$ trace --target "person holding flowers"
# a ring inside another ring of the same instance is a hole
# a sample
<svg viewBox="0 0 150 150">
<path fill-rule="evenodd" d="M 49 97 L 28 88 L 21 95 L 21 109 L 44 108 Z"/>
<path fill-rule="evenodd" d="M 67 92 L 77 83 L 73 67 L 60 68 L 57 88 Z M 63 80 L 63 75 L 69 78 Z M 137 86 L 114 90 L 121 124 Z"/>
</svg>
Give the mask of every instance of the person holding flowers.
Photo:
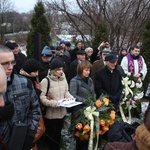
<svg viewBox="0 0 150 150">
<path fill-rule="evenodd" d="M 105 58 L 106 66 L 103 68 L 97 71 L 95 75 L 95 87 L 96 97 L 99 98 L 101 94 L 106 94 L 108 95 L 110 100 L 114 105 L 115 109 L 118 110 L 118 107 L 119 101 L 121 97 L 123 88 L 121 80 L 122 80 L 122 77 L 120 73 L 117 69 L 116 67 L 117 63 L 117 58 L 116 56 L 112 54 L 108 54 Z"/>
<path fill-rule="evenodd" d="M 82 104 L 74 107 L 73 109 L 72 118 L 72 122 L 75 118 L 75 113 L 84 107 L 88 105 L 87 104 L 89 105 L 90 101 L 95 100 L 94 87 L 94 85 L 92 79 L 89 77 L 91 68 L 92 67 L 91 63 L 87 60 L 84 60 L 78 65 L 77 70 L 77 76 L 76 76 L 71 80 L 70 85 L 70 92 L 76 99 L 76 101 L 81 102 L 82 102 Z M 88 140 L 81 140 L 80 138 L 76 138 L 76 149 L 79 150 L 87 150 L 88 148 Z M 91 126 L 87 125 L 83 127 L 85 131 L 89 131 Z M 82 124 L 80 123 L 75 126 L 79 129 L 83 128 L 82 127 Z M 88 139 L 88 134 L 85 134 L 85 138 Z"/>
</svg>

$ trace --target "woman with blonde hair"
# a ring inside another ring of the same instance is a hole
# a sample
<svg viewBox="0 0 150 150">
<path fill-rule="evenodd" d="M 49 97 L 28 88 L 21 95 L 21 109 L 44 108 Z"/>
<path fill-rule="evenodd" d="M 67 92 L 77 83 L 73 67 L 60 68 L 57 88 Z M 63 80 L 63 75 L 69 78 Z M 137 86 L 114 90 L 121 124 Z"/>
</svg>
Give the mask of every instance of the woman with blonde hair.
<svg viewBox="0 0 150 150">
<path fill-rule="evenodd" d="M 41 102 L 45 107 L 46 105 L 46 113 L 44 117 L 45 119 L 46 133 L 47 133 L 49 137 L 48 141 L 49 149 L 52 150 L 60 150 L 61 131 L 63 126 L 63 121 L 65 116 L 67 112 L 65 107 L 60 107 L 60 100 L 64 99 L 65 98 L 75 98 L 69 93 L 68 88 L 68 84 L 65 75 L 63 71 L 63 65 L 62 61 L 58 58 L 56 58 L 52 60 L 50 70 L 47 77 L 48 77 L 49 81 L 45 78 L 41 81 L 40 86 L 41 84 L 41 91 L 42 91 L 40 96 Z M 48 82 L 49 82 L 49 84 L 48 95 L 47 93 L 46 95 Z"/>
</svg>

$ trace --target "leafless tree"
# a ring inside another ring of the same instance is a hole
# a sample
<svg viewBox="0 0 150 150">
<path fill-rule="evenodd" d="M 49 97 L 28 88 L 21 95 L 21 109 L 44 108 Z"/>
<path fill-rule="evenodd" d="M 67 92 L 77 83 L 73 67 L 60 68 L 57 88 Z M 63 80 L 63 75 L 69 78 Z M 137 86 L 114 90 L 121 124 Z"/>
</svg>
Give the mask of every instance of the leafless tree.
<svg viewBox="0 0 150 150">
<path fill-rule="evenodd" d="M 46 0 L 45 3 L 48 7 L 56 11 L 55 15 L 62 16 L 67 20 L 74 30 L 74 33 L 78 35 L 78 34 L 82 36 L 84 40 L 85 39 L 85 35 L 88 34 L 92 37 L 94 37 L 95 31 L 96 26 L 101 19 L 104 18 L 108 23 L 110 31 L 110 41 L 109 41 L 112 47 L 116 47 L 118 51 L 120 47 L 124 46 L 128 47 L 133 44 L 137 44 L 140 40 L 143 32 L 146 20 L 149 19 L 150 13 L 150 0 L 112 0 L 114 1 L 108 0 L 67 0 L 69 1 L 63 0 Z"/>
<path fill-rule="evenodd" d="M 0 41 L 3 42 L 4 40 L 4 34 L 7 27 L 8 25 L 9 27 L 9 25 L 6 20 L 7 20 L 7 12 L 12 11 L 13 7 L 13 3 L 9 0 L 0 0 L 0 33 L 1 37 Z"/>
</svg>

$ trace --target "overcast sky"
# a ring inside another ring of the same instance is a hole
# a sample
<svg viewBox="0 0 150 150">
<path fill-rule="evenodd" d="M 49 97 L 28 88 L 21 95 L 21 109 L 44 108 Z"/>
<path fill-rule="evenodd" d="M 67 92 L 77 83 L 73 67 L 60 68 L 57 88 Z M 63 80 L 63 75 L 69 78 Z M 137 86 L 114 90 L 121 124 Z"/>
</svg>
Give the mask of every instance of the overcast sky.
<svg viewBox="0 0 150 150">
<path fill-rule="evenodd" d="M 34 9 L 35 3 L 36 5 L 37 0 L 13 0 L 14 4 L 15 10 L 21 13 L 22 12 L 27 12 Z"/>
</svg>

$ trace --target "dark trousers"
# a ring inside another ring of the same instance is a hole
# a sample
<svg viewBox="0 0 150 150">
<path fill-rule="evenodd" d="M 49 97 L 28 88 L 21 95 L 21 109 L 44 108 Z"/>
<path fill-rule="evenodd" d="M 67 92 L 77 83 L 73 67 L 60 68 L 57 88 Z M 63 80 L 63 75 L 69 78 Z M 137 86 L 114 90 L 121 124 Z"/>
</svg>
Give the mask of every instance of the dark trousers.
<svg viewBox="0 0 150 150">
<path fill-rule="evenodd" d="M 48 136 L 47 135 L 47 140 L 50 150 L 60 150 L 61 133 L 61 132 L 63 125 L 63 119 L 45 119 L 46 133 Z"/>
</svg>

